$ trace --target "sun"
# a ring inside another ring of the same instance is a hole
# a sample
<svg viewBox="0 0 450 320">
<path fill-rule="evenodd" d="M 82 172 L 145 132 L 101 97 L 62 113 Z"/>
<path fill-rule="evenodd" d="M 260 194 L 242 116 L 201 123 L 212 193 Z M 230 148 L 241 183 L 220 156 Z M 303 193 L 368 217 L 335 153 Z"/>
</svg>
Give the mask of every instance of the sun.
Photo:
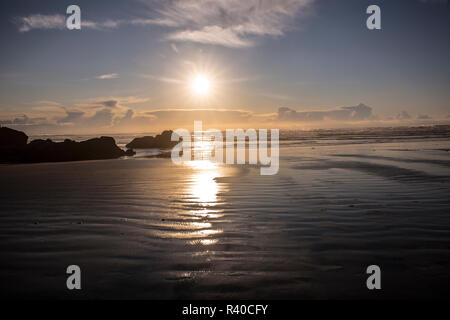
<svg viewBox="0 0 450 320">
<path fill-rule="evenodd" d="M 192 84 L 191 86 L 194 93 L 199 96 L 206 96 L 210 93 L 211 89 L 211 82 L 209 78 L 205 75 L 198 75 L 192 80 Z"/>
</svg>

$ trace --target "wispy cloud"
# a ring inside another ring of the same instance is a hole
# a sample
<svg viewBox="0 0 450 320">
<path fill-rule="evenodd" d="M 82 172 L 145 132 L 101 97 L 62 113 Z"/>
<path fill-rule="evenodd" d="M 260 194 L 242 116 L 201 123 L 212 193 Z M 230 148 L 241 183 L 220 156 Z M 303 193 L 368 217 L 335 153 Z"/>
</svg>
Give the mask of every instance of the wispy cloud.
<svg viewBox="0 0 450 320">
<path fill-rule="evenodd" d="M 138 26 L 157 25 L 165 26 L 170 27 L 175 27 L 179 25 L 174 21 L 167 19 L 163 18 L 149 19 L 135 18 L 137 19 L 125 20 L 120 20 L 121 25 L 122 24 L 126 24 Z"/>
<path fill-rule="evenodd" d="M 372 108 L 363 104 L 356 105 L 358 106 L 343 107 L 322 111 L 324 110 L 316 111 L 298 111 L 285 107 L 279 108 L 278 113 L 278 120 L 283 121 L 296 122 L 294 121 L 306 122 L 323 121 L 327 120 L 342 121 L 358 121 L 371 119 L 373 115 L 372 112 Z"/>
<path fill-rule="evenodd" d="M 15 18 L 15 21 L 18 26 L 20 32 L 25 32 L 29 31 L 33 29 L 63 29 L 65 25 L 65 16 L 58 14 L 50 15 L 34 14 L 28 16 Z"/>
<path fill-rule="evenodd" d="M 85 28 L 98 30 L 109 29 L 113 29 L 117 28 L 121 25 L 121 21 L 110 20 L 100 21 L 102 22 L 87 21 L 83 21 L 82 19 L 81 24 L 81 28 Z"/>
<path fill-rule="evenodd" d="M 417 116 L 417 119 L 422 120 L 428 120 L 432 119 L 432 117 L 426 114 L 421 114 Z"/>
<path fill-rule="evenodd" d="M 62 106 L 62 104 L 58 102 L 49 100 L 38 100 L 40 101 L 36 101 L 32 104 L 43 106 L 41 105 L 48 106 Z"/>
<path fill-rule="evenodd" d="M 149 79 L 161 82 L 169 83 L 174 84 L 180 84 L 184 83 L 184 81 L 179 79 L 172 78 L 161 76 L 154 75 L 150 74 L 141 74 L 139 76 L 145 79 Z"/>
<path fill-rule="evenodd" d="M 229 47 L 249 47 L 255 45 L 255 38 L 263 36 L 280 36 L 284 35 L 291 22 L 299 17 L 310 5 L 315 0 L 181 0 L 174 0 L 159 2 L 148 0 L 150 16 L 144 18 L 124 19 L 100 21 L 90 21 L 82 20 L 82 28 L 101 30 L 113 29 L 123 25 L 145 26 L 150 25 L 158 25 L 175 29 L 165 37 L 173 41 L 186 41 L 199 43 L 219 45 Z M 35 29 L 63 29 L 65 25 L 65 16 L 57 14 L 52 15 L 35 14 L 27 16 L 15 18 L 20 32 L 25 32 Z M 173 51 L 177 52 L 177 48 L 172 46 Z"/>
<path fill-rule="evenodd" d="M 299 16 L 314 0 L 203 0 L 175 0 L 166 2 L 162 9 L 157 10 L 158 17 L 161 21 L 165 21 L 169 25 L 180 29 L 168 35 L 171 40 L 216 44 L 231 47 L 248 47 L 254 45 L 253 36 L 280 36 L 284 34 L 291 21 Z"/>
<path fill-rule="evenodd" d="M 65 28 L 66 24 L 66 16 L 59 14 L 32 14 L 32 15 L 17 17 L 12 21 L 17 25 L 20 32 L 27 32 L 33 30 L 44 30 L 57 29 L 61 30 Z M 159 25 L 172 26 L 172 23 L 161 19 L 142 19 L 120 20 L 114 20 L 110 19 L 102 21 L 97 21 L 85 20 L 81 19 L 81 28 L 84 29 L 102 30 L 115 29 L 122 25 L 133 25 L 137 26 L 154 25 Z"/>
<path fill-rule="evenodd" d="M 188 41 L 207 44 L 213 44 L 231 47 L 248 47 L 253 45 L 253 42 L 242 38 L 231 29 L 225 29 L 218 26 L 207 26 L 200 30 L 186 30 L 173 33 L 168 36 L 169 39 L 177 41 Z"/>
<path fill-rule="evenodd" d="M 24 115 L 19 116 L 11 120 L 0 120 L 0 125 L 31 125 L 38 124 L 47 120 L 43 117 L 31 118 L 24 114 Z"/>
<path fill-rule="evenodd" d="M 404 120 L 411 119 L 411 118 L 410 114 L 406 111 L 402 111 L 396 115 L 396 119 L 400 120 Z"/>
<path fill-rule="evenodd" d="M 109 73 L 111 74 L 106 74 L 100 75 L 94 78 L 102 80 L 115 79 L 119 78 L 119 74 L 115 73 Z"/>
<path fill-rule="evenodd" d="M 103 106 L 109 108 L 117 108 L 118 104 L 118 101 L 116 100 L 107 100 L 105 101 L 99 101 L 98 103 Z"/>
</svg>

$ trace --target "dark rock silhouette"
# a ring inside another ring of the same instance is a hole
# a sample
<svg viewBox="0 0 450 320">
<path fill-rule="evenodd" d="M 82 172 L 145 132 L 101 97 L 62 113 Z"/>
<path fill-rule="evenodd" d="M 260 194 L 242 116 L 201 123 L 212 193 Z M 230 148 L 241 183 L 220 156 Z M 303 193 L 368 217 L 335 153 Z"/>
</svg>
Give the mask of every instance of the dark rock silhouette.
<svg viewBox="0 0 450 320">
<path fill-rule="evenodd" d="M 4 147 L 8 147 L 8 148 L 12 147 L 17 148 L 24 147 L 27 143 L 28 137 L 25 133 L 5 127 L 0 127 L 0 148 Z"/>
<path fill-rule="evenodd" d="M 136 149 L 150 149 L 154 148 L 167 149 L 172 148 L 180 142 L 178 141 L 171 141 L 171 138 L 173 131 L 164 131 L 163 133 L 155 137 L 149 136 L 138 138 L 133 139 L 133 141 L 126 145 L 127 148 Z"/>
<path fill-rule="evenodd" d="M 112 137 L 102 137 L 91 139 L 86 141 L 78 142 L 67 139 L 63 142 L 58 143 L 54 142 L 49 139 L 45 140 L 40 139 L 34 140 L 27 144 L 14 147 L 3 146 L 0 145 L 0 162 L 6 162 L 33 163 L 40 162 L 55 162 L 74 161 L 89 160 L 112 159 L 118 158 L 124 156 L 131 156 L 136 153 L 132 150 L 124 151 L 118 147 Z"/>
</svg>

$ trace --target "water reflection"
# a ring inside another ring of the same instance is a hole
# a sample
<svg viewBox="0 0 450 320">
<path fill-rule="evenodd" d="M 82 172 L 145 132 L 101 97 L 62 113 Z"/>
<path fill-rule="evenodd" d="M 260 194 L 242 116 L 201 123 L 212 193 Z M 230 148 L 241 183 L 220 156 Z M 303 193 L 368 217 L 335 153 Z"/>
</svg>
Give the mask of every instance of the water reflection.
<svg viewBox="0 0 450 320">
<path fill-rule="evenodd" d="M 193 178 L 193 183 L 190 191 L 192 196 L 199 201 L 202 205 L 207 206 L 212 206 L 216 203 L 217 199 L 217 195 L 218 189 L 217 184 L 214 179 L 218 176 L 214 172 L 206 171 L 204 172 L 200 172 L 196 174 Z"/>
<path fill-rule="evenodd" d="M 187 241 L 192 245 L 212 245 L 217 243 L 218 239 L 213 237 L 222 232 L 222 230 L 214 229 L 212 222 L 216 219 L 220 218 L 224 215 L 218 210 L 213 208 L 219 203 L 218 195 L 223 187 L 217 183 L 215 179 L 221 176 L 221 169 L 219 165 L 208 160 L 187 161 L 186 164 L 193 171 L 189 179 L 190 182 L 187 186 L 187 192 L 189 196 L 189 203 L 198 206 L 198 209 L 190 210 L 190 214 L 193 220 L 198 220 L 190 223 L 194 229 L 201 229 L 193 232 L 198 239 Z"/>
<path fill-rule="evenodd" d="M 197 161 L 190 161 L 185 163 L 193 169 L 193 173 L 190 178 L 191 182 L 189 189 L 189 193 L 192 197 L 194 202 L 197 202 L 203 206 L 207 207 L 214 206 L 217 202 L 218 185 L 214 178 L 219 177 L 220 173 L 218 165 L 208 160 L 201 160 Z"/>
</svg>

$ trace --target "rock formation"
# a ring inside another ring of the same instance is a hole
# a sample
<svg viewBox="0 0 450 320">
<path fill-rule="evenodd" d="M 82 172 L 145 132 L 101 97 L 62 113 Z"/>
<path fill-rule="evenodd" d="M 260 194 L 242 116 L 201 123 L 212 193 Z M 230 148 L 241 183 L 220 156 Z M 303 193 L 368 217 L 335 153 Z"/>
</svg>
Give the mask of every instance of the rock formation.
<svg viewBox="0 0 450 320">
<path fill-rule="evenodd" d="M 24 133 L 7 128 L 0 128 L 0 162 L 14 162 L 25 163 L 48 162 L 78 161 L 85 160 L 113 159 L 125 156 L 131 156 L 136 153 L 132 150 L 124 151 L 118 147 L 112 137 L 104 137 L 91 139 L 86 141 L 78 142 L 67 139 L 63 142 L 57 143 L 49 139 L 45 140 L 35 140 L 26 145 L 26 142 L 28 138 Z"/>
<path fill-rule="evenodd" d="M 171 139 L 173 131 L 164 131 L 163 133 L 155 137 L 151 136 L 147 136 L 139 138 L 136 138 L 125 147 L 135 149 L 150 149 L 155 148 L 164 149 L 168 149 L 172 148 L 180 142 L 178 141 L 172 141 Z"/>
<path fill-rule="evenodd" d="M 23 147 L 27 144 L 28 138 L 28 137 L 25 133 L 5 127 L 0 127 L 0 148 L 18 148 Z"/>
</svg>

